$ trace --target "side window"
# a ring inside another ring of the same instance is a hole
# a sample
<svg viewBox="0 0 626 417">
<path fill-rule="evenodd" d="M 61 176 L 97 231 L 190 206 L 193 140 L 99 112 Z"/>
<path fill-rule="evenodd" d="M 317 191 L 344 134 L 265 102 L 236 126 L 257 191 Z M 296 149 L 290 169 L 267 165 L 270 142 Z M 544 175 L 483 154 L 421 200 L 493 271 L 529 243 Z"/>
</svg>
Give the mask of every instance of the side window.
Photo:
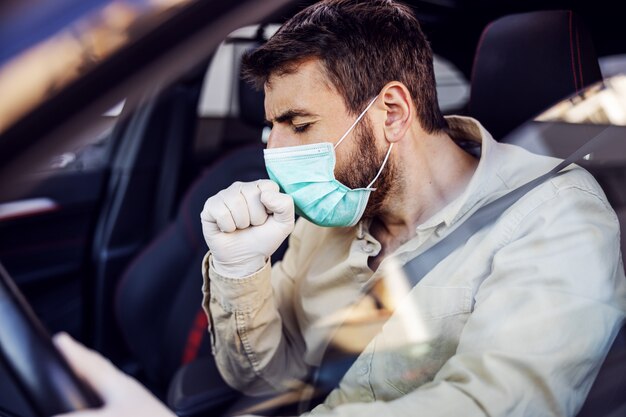
<svg viewBox="0 0 626 417">
<path fill-rule="evenodd" d="M 242 54 L 254 41 L 259 25 L 251 25 L 239 29 L 231 33 L 218 49 L 212 60 L 207 72 L 198 106 L 198 117 L 239 117 L 239 104 L 236 99 L 238 91 L 238 77 Z M 264 29 L 264 36 L 267 38 L 273 35 L 281 25 L 275 24 L 269 24 Z"/>
<path fill-rule="evenodd" d="M 198 123 L 194 148 L 197 158 L 202 161 L 211 159 L 224 146 L 236 146 L 262 140 L 262 127 L 248 123 L 241 116 L 239 97 L 240 80 L 239 79 L 241 60 L 242 54 L 255 43 L 259 26 L 253 25 L 241 28 L 231 33 L 219 47 L 209 65 L 205 77 L 197 109 Z M 263 28 L 264 37 L 270 37 L 280 26 L 276 24 L 270 24 Z"/>
<path fill-rule="evenodd" d="M 603 78 L 607 78 L 611 77 L 615 75 L 626 73 L 626 54 L 619 54 L 615 55 L 604 56 L 599 58 L 599 63 Z"/>
<path fill-rule="evenodd" d="M 466 105 L 469 99 L 470 89 L 470 85 L 461 72 L 451 63 L 438 55 L 434 55 L 434 68 L 439 104 L 441 109 L 444 114 L 448 114 L 462 112 Z"/>
</svg>

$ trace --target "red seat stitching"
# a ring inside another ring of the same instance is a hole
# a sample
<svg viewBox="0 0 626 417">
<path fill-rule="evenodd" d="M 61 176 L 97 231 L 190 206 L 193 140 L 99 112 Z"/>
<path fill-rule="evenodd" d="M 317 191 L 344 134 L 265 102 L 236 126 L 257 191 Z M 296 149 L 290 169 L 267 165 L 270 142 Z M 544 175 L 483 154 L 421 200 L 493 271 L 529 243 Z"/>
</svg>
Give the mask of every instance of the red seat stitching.
<svg viewBox="0 0 626 417">
<path fill-rule="evenodd" d="M 574 81 L 574 85 L 577 93 L 579 89 L 576 75 L 574 52 L 573 40 L 572 29 L 572 25 L 573 15 L 572 11 L 569 11 L 569 25 L 570 47 L 571 58 L 572 68 L 572 72 Z"/>
<path fill-rule="evenodd" d="M 181 362 L 184 365 L 192 361 L 197 357 L 203 337 L 207 334 L 208 320 L 206 314 L 202 308 L 201 308 L 195 317 L 194 322 L 188 336 Z"/>
<path fill-rule="evenodd" d="M 579 31 L 577 26 L 576 33 L 576 39 L 577 49 L 578 61 L 579 67 L 580 81 L 581 88 L 584 88 L 585 84 L 584 83 L 583 76 L 582 63 L 582 59 L 580 47 L 579 36 Z"/>
</svg>

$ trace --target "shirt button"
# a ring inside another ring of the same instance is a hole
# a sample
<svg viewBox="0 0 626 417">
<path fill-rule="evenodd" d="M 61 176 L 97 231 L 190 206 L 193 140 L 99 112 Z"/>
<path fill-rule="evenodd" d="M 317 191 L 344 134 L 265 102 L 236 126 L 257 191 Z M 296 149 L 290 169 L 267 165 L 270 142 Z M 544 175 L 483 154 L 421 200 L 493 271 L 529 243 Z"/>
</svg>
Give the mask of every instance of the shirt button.
<svg viewBox="0 0 626 417">
<path fill-rule="evenodd" d="M 434 232 L 437 237 L 441 237 L 446 234 L 446 230 L 443 225 L 440 225 L 436 227 Z"/>
</svg>

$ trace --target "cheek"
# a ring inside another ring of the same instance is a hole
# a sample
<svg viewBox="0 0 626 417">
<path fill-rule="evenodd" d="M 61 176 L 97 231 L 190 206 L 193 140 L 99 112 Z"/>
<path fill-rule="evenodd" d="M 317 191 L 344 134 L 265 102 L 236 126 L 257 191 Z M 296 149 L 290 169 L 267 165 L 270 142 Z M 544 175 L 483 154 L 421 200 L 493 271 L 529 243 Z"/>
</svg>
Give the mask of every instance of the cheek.
<svg viewBox="0 0 626 417">
<path fill-rule="evenodd" d="M 348 177 L 354 177 L 356 171 L 361 171 L 364 167 L 362 165 L 362 161 L 355 145 L 353 142 L 354 138 L 348 136 L 335 150 L 336 162 L 334 171 L 336 179 L 344 180 Z"/>
</svg>

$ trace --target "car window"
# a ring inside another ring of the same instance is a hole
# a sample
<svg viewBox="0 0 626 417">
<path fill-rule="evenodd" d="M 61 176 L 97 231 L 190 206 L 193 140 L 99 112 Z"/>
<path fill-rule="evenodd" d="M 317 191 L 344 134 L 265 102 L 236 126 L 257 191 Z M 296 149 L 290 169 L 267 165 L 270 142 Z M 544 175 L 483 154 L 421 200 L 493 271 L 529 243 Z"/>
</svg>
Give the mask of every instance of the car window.
<svg viewBox="0 0 626 417">
<path fill-rule="evenodd" d="M 432 274 L 417 286 L 403 266 L 429 244 L 435 245 L 462 216 L 469 217 L 473 207 L 462 213 L 460 208 L 473 200 L 487 202 L 487 192 L 472 181 L 472 193 L 449 202 L 443 215 L 422 219 L 411 242 L 406 240 L 390 251 L 399 256 L 386 258 L 379 268 L 370 266 L 368 258 L 381 251 L 381 243 L 373 237 L 371 219 L 352 229 L 346 228 L 330 233 L 300 218 L 287 256 L 281 260 L 263 254 L 260 267 L 242 274 L 239 282 L 218 271 L 208 255 L 202 261 L 208 317 L 202 311 L 193 324 L 187 347 L 200 343 L 198 333 L 208 336 L 218 359 L 222 377 L 242 392 L 264 393 L 303 387 L 315 373 L 314 385 L 327 395 L 347 372 L 346 394 L 351 400 L 387 402 L 418 391 L 428 397 L 428 389 L 443 380 L 462 385 L 466 380 L 486 379 L 486 392 L 527 366 L 516 357 L 528 354 L 518 350 L 521 334 L 537 343 L 553 340 L 553 327 L 536 312 L 552 312 L 556 323 L 570 313 L 578 314 L 577 305 L 561 307 L 559 297 L 570 303 L 568 290 L 558 288 L 569 277 L 562 273 L 569 266 L 553 265 L 549 255 L 535 256 L 537 248 L 546 246 L 546 237 L 539 235 L 526 242 L 526 219 L 546 202 L 537 198 L 526 212 L 515 212 L 484 235 L 479 233 L 460 243 L 458 251 L 431 270 Z M 240 55 L 255 41 L 259 26 L 248 26 L 231 33 L 215 52 L 206 73 L 195 116 L 200 119 L 204 147 L 213 147 L 229 163 L 212 165 L 192 190 L 204 192 L 184 197 L 181 211 L 206 200 L 232 181 L 213 191 L 208 183 L 222 183 L 220 173 L 213 170 L 216 165 L 228 173 L 249 168 L 238 163 L 252 154 L 232 152 L 220 139 L 234 134 L 222 121 L 241 117 L 238 99 Z M 616 77 L 563 101 L 536 118 L 538 122 L 580 125 L 626 125 L 626 77 Z M 125 106 L 123 102 L 101 115 L 102 121 L 95 130 L 84 132 L 74 148 L 52 156 L 43 171 L 61 174 L 97 170 L 107 166 L 112 134 Z M 539 175 L 546 162 L 495 142 L 473 122 L 456 120 L 456 124 L 466 123 L 462 133 L 477 143 L 487 143 L 515 166 L 514 154 L 531 162 L 535 171 L 498 166 L 500 171 L 491 176 L 499 185 L 514 188 Z M 445 114 L 464 110 L 469 99 L 470 83 L 455 65 L 435 53 L 434 66 L 439 105 Z M 194 271 L 195 293 L 199 297 L 200 263 L 208 250 L 201 237 L 194 238 L 201 225 L 197 210 L 186 212 L 167 231 L 174 234 L 183 223 L 182 243 L 190 236 L 195 239 L 192 250 L 176 243 L 171 246 L 186 253 L 201 252 L 196 262 L 181 262 Z M 574 236 L 560 236 L 561 218 L 571 216 L 570 225 L 581 219 L 566 208 L 535 220 L 556 235 L 552 255 L 568 249 L 583 267 Z M 154 243 L 145 249 L 154 274 L 140 274 L 153 280 L 164 252 L 175 253 Z M 562 352 L 562 341 L 546 355 L 545 365 L 549 372 L 557 373 L 562 370 L 549 368 L 555 358 L 572 352 Z M 544 295 L 531 293 L 540 278 L 557 289 Z M 525 299 L 536 295 L 538 303 L 526 312 L 509 302 L 512 298 L 524 308 Z M 254 250 L 265 244 L 266 236 L 258 234 L 248 242 Z M 265 168 L 259 148 L 253 158 L 245 161 Z M 554 275 L 535 277 L 535 262 Z M 271 284 L 266 259 L 277 262 Z M 520 378 L 532 377 L 545 371 L 538 365 Z M 54 87 L 38 93 L 40 101 L 54 92 Z M 484 395 L 486 402 L 499 395 L 498 388 Z M 329 404 L 339 406 L 342 399 L 331 394 Z M 45 85 L 63 85 L 69 80 L 48 80 Z M 294 172 L 307 161 L 303 158 L 290 166 Z M 224 252 L 236 253 L 243 244 L 234 244 Z M 279 26 L 266 26 L 265 35 L 270 36 Z M 178 271 L 166 273 L 179 281 Z M 157 243 L 166 242 L 168 235 L 161 235 Z M 165 302 L 177 301 L 168 293 Z M 117 46 L 105 46 L 106 54 Z M 323 364 L 311 372 L 311 364 Z M 508 358 L 497 348 L 503 345 Z M 176 317 L 176 328 L 184 327 Z M 273 354 L 281 348 L 285 356 Z M 261 217 L 268 218 L 262 205 Z M 467 138 L 459 135 L 458 144 Z M 151 252 L 156 246 L 162 253 Z"/>
<path fill-rule="evenodd" d="M 578 94 L 572 96 L 558 103 L 537 117 L 536 121 L 557 121 L 578 124 L 597 124 L 626 126 L 626 75 L 617 75 L 603 81 Z"/>
<path fill-rule="evenodd" d="M 0 133 L 6 129 L 23 115 L 63 89 L 68 84 L 82 76 L 96 65 L 139 37 L 162 20 L 167 13 L 188 0 L 127 0 L 125 1 L 103 1 L 101 6 L 80 16 L 69 25 L 53 35 L 20 52 L 3 62 L 0 68 L 0 89 L 3 93 L 0 99 Z M 43 67 L 40 62 L 48 62 Z M 18 32 L 15 36 L 24 35 Z"/>
<path fill-rule="evenodd" d="M 227 38 L 218 48 L 208 67 L 198 107 L 198 117 L 239 117 L 239 105 L 236 99 L 238 88 L 238 78 L 241 56 L 250 45 L 254 43 L 260 25 L 251 25 L 239 29 L 231 33 Z M 269 37 L 277 31 L 280 25 L 276 24 L 264 25 L 263 34 L 265 38 Z"/>
<path fill-rule="evenodd" d="M 439 105 L 443 113 L 446 114 L 462 111 L 469 99 L 470 88 L 470 84 L 459 69 L 454 66 L 451 62 L 434 53 L 434 67 Z"/>
<path fill-rule="evenodd" d="M 602 74 L 604 78 L 608 78 L 616 75 L 626 73 L 626 54 L 618 54 L 614 55 L 603 56 L 599 58 L 599 63 Z"/>
</svg>

